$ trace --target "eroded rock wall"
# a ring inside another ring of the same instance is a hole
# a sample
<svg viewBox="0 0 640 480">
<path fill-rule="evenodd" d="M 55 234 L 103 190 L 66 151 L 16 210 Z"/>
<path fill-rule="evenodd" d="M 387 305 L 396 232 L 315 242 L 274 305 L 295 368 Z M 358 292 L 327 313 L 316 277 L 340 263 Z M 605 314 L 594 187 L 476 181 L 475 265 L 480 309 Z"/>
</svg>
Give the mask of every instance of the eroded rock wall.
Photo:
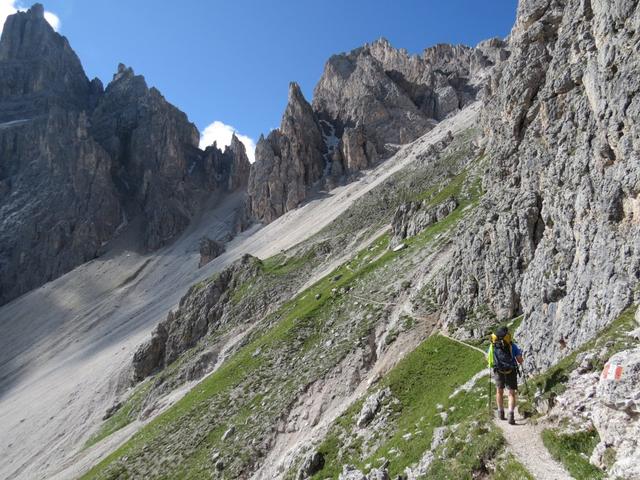
<svg viewBox="0 0 640 480">
<path fill-rule="evenodd" d="M 410 55 L 406 50 L 393 48 L 384 38 L 349 52 L 332 56 L 326 63 L 323 74 L 315 88 L 313 102 L 309 105 L 297 86 L 292 87 L 281 127 L 259 141 L 249 187 L 249 214 L 257 220 L 268 223 L 302 203 L 312 191 L 341 184 L 388 157 L 397 149 L 397 145 L 411 142 L 431 129 L 440 121 L 476 100 L 481 93 L 489 71 L 508 56 L 505 42 L 495 39 L 483 42 L 476 47 L 441 45 L 426 49 L 422 55 Z"/>
<path fill-rule="evenodd" d="M 638 214 L 640 183 L 640 130 L 637 119 L 640 112 L 640 58 L 637 53 L 640 10 L 636 1 L 525 0 L 520 3 L 516 23 L 510 37 L 511 57 L 496 69 L 487 87 L 483 118 L 487 172 L 483 183 L 488 192 L 475 220 L 458 244 L 451 267 L 440 283 L 439 292 L 447 323 L 462 325 L 471 312 L 486 308 L 502 320 L 524 313 L 526 318 L 517 334 L 537 368 L 545 368 L 588 339 L 623 311 L 633 300 L 640 275 L 640 218 Z"/>
</svg>

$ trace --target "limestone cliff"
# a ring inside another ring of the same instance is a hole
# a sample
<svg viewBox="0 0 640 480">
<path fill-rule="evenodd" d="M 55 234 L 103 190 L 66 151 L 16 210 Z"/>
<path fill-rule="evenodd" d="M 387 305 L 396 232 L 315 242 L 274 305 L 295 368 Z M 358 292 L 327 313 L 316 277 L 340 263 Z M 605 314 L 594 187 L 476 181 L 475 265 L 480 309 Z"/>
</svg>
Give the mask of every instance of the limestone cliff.
<svg viewBox="0 0 640 480">
<path fill-rule="evenodd" d="M 326 63 L 323 74 L 315 88 L 312 106 L 308 105 L 297 87 L 295 96 L 291 94 L 281 127 L 258 144 L 249 190 L 249 212 L 257 220 L 270 222 L 306 199 L 312 187 L 327 188 L 346 181 L 362 170 L 372 167 L 395 151 L 397 145 L 411 142 L 434 127 L 438 122 L 477 99 L 491 68 L 508 57 L 505 42 L 495 39 L 483 42 L 476 47 L 441 45 L 426 49 L 422 55 L 410 55 L 406 50 L 393 48 L 384 38 L 349 52 L 332 56 Z"/>
<path fill-rule="evenodd" d="M 456 247 L 455 260 L 439 286 L 440 300 L 446 310 L 446 321 L 461 326 L 470 312 L 486 307 L 501 320 L 523 313 L 526 317 L 518 333 L 538 368 L 546 367 L 588 339 L 619 315 L 635 298 L 640 277 L 640 226 L 639 215 L 640 129 L 637 119 L 640 112 L 639 79 L 640 64 L 637 49 L 640 12 L 635 1 L 528 0 L 520 2 L 517 21 L 510 36 L 511 57 L 492 76 L 484 106 L 485 156 L 489 171 L 484 180 L 488 193 L 475 220 Z"/>
<path fill-rule="evenodd" d="M 100 80 L 88 80 L 77 57 L 66 39 L 55 32 L 45 19 L 43 5 L 36 4 L 30 10 L 7 17 L 0 44 L 0 305 L 100 255 L 119 229 L 138 219 L 143 231 L 140 243 L 144 248 L 155 249 L 169 242 L 184 230 L 205 199 L 213 193 L 246 188 L 249 164 L 244 148 L 236 138 L 224 152 L 212 146 L 204 152 L 198 149 L 199 132 L 183 113 L 166 101 L 157 89 L 148 87 L 144 78 L 122 64 L 105 91 Z"/>
</svg>

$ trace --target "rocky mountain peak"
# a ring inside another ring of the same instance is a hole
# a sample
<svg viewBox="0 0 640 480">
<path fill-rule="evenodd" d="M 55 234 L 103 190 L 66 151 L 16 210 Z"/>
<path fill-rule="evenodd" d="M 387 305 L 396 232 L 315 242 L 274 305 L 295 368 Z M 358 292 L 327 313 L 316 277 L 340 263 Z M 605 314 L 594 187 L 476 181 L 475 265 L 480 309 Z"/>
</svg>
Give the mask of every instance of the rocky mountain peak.
<svg viewBox="0 0 640 480">
<path fill-rule="evenodd" d="M 0 121 L 5 128 L 0 129 L 0 281 L 0 304 L 5 302 L 101 254 L 115 235 L 135 219 L 142 228 L 138 244 L 151 250 L 167 244 L 183 231 L 208 197 L 245 186 L 248 180 L 249 164 L 244 148 L 237 138 L 225 153 L 216 148 L 206 153 L 198 148 L 200 134 L 184 113 L 171 104 L 130 67 L 120 63 L 106 90 L 99 79 L 88 80 L 78 58 L 65 38 L 54 31 L 45 19 L 43 6 L 37 4 L 29 10 L 8 16 L 0 41 Z"/>
<path fill-rule="evenodd" d="M 250 214 L 256 219 L 269 222 L 300 204 L 306 198 L 307 188 L 322 178 L 327 161 L 325 157 L 326 147 L 322 131 L 312 107 L 305 98 L 298 84 L 292 81 L 289 86 L 288 102 L 279 129 L 270 132 L 266 139 L 261 136 L 256 148 L 256 161 L 251 169 L 248 187 L 248 205 Z"/>
<path fill-rule="evenodd" d="M 305 98 L 298 83 L 294 81 L 289 83 L 288 98 L 288 104 L 308 103 Z"/>
<path fill-rule="evenodd" d="M 7 17 L 0 41 L 0 60 L 27 58 L 32 58 L 45 54 L 51 49 L 67 48 L 68 44 L 62 36 L 58 35 L 44 18 L 44 10 L 41 4 L 36 4 L 27 11 L 21 11 Z"/>
<path fill-rule="evenodd" d="M 270 221 L 306 199 L 306 191 L 319 184 L 328 187 L 344 182 L 363 169 L 369 168 L 394 151 L 395 145 L 411 142 L 432 128 L 436 123 L 476 100 L 482 81 L 491 67 L 506 57 L 496 53 L 505 49 L 505 44 L 495 41 L 483 44 L 481 50 L 463 46 L 439 45 L 426 49 L 422 55 L 411 55 L 407 50 L 394 48 L 386 38 L 380 39 L 346 53 L 334 55 L 326 62 L 322 76 L 314 89 L 313 104 L 308 104 L 297 83 L 290 83 L 288 101 L 279 130 L 258 142 L 253 170 L 253 182 L 249 182 L 250 213 L 259 220 Z"/>
<path fill-rule="evenodd" d="M 118 63 L 117 72 L 113 76 L 112 82 L 117 81 L 121 79 L 129 79 L 134 77 L 135 75 L 133 68 L 129 67 L 122 63 Z"/>
<path fill-rule="evenodd" d="M 45 13 L 44 6 L 40 3 L 36 3 L 32 5 L 32 6 L 27 12 L 31 14 L 34 18 L 39 18 L 44 19 L 44 11 Z"/>
<path fill-rule="evenodd" d="M 44 109 L 48 108 L 53 104 L 62 105 L 66 108 L 87 109 L 90 102 L 90 84 L 78 58 L 71 48 L 66 38 L 56 33 L 45 19 L 42 4 L 36 4 L 30 10 L 18 12 L 7 17 L 0 41 L 0 101 L 13 97 L 12 108 L 3 108 L 0 112 L 0 117 L 9 120 L 15 118 L 12 114 L 16 109 L 29 110 L 29 115 L 41 114 Z M 20 97 L 22 102 L 31 96 L 26 103 L 17 107 L 15 103 Z"/>
</svg>

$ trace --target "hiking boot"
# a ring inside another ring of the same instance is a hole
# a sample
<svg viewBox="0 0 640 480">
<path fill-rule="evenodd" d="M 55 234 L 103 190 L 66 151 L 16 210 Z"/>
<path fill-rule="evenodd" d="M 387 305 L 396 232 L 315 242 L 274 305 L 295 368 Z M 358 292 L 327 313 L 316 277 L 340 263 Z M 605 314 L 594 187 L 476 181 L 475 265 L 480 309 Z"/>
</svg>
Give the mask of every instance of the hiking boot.
<svg viewBox="0 0 640 480">
<path fill-rule="evenodd" d="M 504 410 L 498 410 L 498 418 L 501 420 L 506 420 L 505 414 Z"/>
<path fill-rule="evenodd" d="M 516 425 L 515 419 L 514 417 L 514 413 L 512 412 L 509 413 L 509 418 L 508 423 L 511 425 Z"/>
</svg>

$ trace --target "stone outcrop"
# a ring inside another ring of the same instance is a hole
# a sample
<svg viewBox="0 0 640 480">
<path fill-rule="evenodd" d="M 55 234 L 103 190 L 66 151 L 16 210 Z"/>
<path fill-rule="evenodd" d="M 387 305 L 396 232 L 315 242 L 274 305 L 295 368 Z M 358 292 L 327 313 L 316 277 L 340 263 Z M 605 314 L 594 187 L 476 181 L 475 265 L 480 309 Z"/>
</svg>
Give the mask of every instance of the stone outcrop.
<svg viewBox="0 0 640 480">
<path fill-rule="evenodd" d="M 168 314 L 166 319 L 160 322 L 154 331 L 150 339 L 139 347 L 133 358 L 133 380 L 138 381 L 174 362 L 178 356 L 193 346 L 211 330 L 224 325 L 227 321 L 225 315 L 234 289 L 257 275 L 260 269 L 260 260 L 249 255 L 244 257 L 204 283 L 193 286 L 181 299 L 177 310 Z"/>
<path fill-rule="evenodd" d="M 102 254 L 115 234 L 138 218 L 143 226 L 141 245 L 153 250 L 169 242 L 184 230 L 203 202 L 210 194 L 247 188 L 249 164 L 244 147 L 235 136 L 224 152 L 213 145 L 204 152 L 198 149 L 199 133 L 185 115 L 165 100 L 157 89 L 148 87 L 144 78 L 122 64 L 105 90 L 98 79 L 88 80 L 77 57 L 66 39 L 55 32 L 45 19 L 43 5 L 36 4 L 31 9 L 8 16 L 0 41 L 0 303 L 1 304 Z"/>
<path fill-rule="evenodd" d="M 356 425 L 360 428 L 367 426 L 374 418 L 380 408 L 383 401 L 390 396 L 391 391 L 387 388 L 368 397 L 363 405 L 360 413 L 356 422 Z"/>
<path fill-rule="evenodd" d="M 437 290 L 447 323 L 463 324 L 468 315 L 483 308 L 494 313 L 500 321 L 522 313 L 526 315 L 517 334 L 537 369 L 545 368 L 592 337 L 621 313 L 633 300 L 640 273 L 640 224 L 638 213 L 640 159 L 639 152 L 640 60 L 634 49 L 638 42 L 640 15 L 636 2 L 521 0 L 516 23 L 510 37 L 511 56 L 496 69 L 487 84 L 482 119 L 488 170 L 483 186 L 488 193 L 458 241 L 450 265 Z"/>
<path fill-rule="evenodd" d="M 225 250 L 224 243 L 205 237 L 201 239 L 199 247 L 200 255 L 199 268 L 205 265 L 222 254 Z"/>
<path fill-rule="evenodd" d="M 315 88 L 312 107 L 308 104 L 296 86 L 290 89 L 289 102 L 280 128 L 258 143 L 249 189 L 249 214 L 258 221 L 269 222 L 302 203 L 314 187 L 328 188 L 347 181 L 362 170 L 372 167 L 392 153 L 396 145 L 411 142 L 428 131 L 441 120 L 477 99 L 493 66 L 509 57 L 505 42 L 495 39 L 484 42 L 475 47 L 439 45 L 425 50 L 422 55 L 409 55 L 405 50 L 393 48 L 386 40 L 382 39 L 349 52 L 332 56 L 327 62 L 322 76 Z"/>
<path fill-rule="evenodd" d="M 607 363 L 596 388 L 596 397 L 598 401 L 594 407 L 592 419 L 600 437 L 600 442 L 596 447 L 592 456 L 592 462 L 602 467 L 606 467 L 611 478 L 640 478 L 640 347 L 621 352 L 611 357 Z M 606 455 L 608 449 L 612 449 L 617 453 L 613 465 L 607 465 Z"/>
<path fill-rule="evenodd" d="M 248 204 L 251 215 L 260 220 L 269 222 L 296 207 L 306 198 L 306 188 L 321 179 L 325 166 L 324 154 L 326 149 L 320 127 L 311 106 L 305 99 L 298 85 L 291 82 L 289 89 L 288 103 L 279 129 L 273 131 L 265 138 L 261 136 L 256 147 L 256 160 L 250 173 L 248 191 Z"/>
<path fill-rule="evenodd" d="M 391 235 L 390 248 L 394 247 L 407 237 L 415 236 L 431 225 L 445 218 L 457 208 L 458 202 L 454 197 L 450 197 L 438 205 L 432 206 L 428 200 L 409 202 L 399 206 L 394 215 L 391 226 Z"/>
<path fill-rule="evenodd" d="M 313 451 L 308 454 L 304 459 L 298 471 L 297 480 L 304 480 L 310 478 L 324 467 L 325 462 L 324 455 L 317 451 Z"/>
</svg>

